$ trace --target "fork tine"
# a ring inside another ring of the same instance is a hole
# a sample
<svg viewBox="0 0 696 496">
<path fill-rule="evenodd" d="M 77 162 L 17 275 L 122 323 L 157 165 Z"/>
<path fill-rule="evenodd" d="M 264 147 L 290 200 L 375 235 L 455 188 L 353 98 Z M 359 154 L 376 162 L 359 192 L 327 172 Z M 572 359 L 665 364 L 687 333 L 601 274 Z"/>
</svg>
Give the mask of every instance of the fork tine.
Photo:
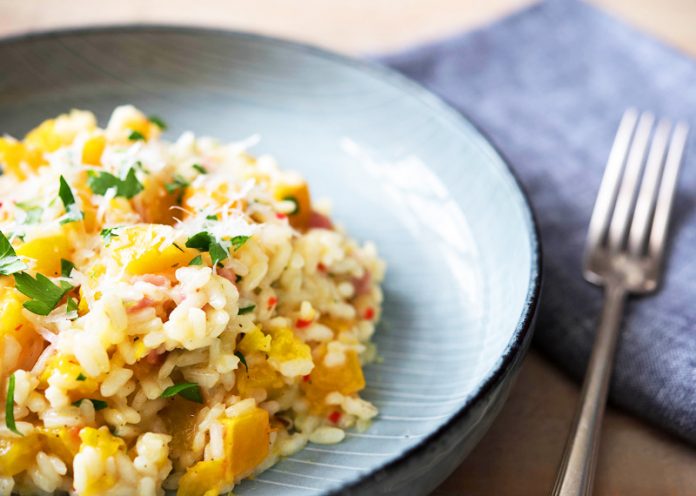
<svg viewBox="0 0 696 496">
<path fill-rule="evenodd" d="M 665 240 L 671 214 L 671 209 L 676 189 L 679 172 L 689 130 L 688 125 L 684 122 L 679 122 L 675 127 L 670 141 L 664 168 L 663 178 L 659 190 L 656 203 L 652 229 L 649 241 L 648 253 L 659 261 L 664 254 Z"/>
<path fill-rule="evenodd" d="M 619 187 L 621 177 L 638 116 L 637 111 L 632 108 L 625 111 L 618 128 L 607 163 L 593 210 L 588 230 L 586 252 L 591 252 L 601 243 L 607 230 Z"/>
<path fill-rule="evenodd" d="M 628 229 L 634 204 L 646 152 L 654 119 L 653 113 L 645 112 L 640 117 L 633 141 L 630 148 L 621 185 L 612 217 L 609 227 L 608 240 L 609 251 L 616 253 L 622 248 Z"/>
<path fill-rule="evenodd" d="M 643 179 L 636 203 L 633 219 L 629 233 L 628 248 L 629 252 L 634 255 L 639 255 L 643 253 L 653 215 L 665 157 L 671 124 L 668 120 L 662 119 L 659 123 L 655 131 L 648 155 Z"/>
</svg>

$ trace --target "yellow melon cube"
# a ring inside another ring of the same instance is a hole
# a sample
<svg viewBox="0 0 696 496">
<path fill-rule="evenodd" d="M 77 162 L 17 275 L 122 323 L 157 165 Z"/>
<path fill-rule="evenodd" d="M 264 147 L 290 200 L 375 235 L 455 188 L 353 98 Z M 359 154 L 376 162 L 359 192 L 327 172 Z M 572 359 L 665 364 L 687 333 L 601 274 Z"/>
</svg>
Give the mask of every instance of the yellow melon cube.
<svg viewBox="0 0 696 496">
<path fill-rule="evenodd" d="M 147 274 L 167 272 L 186 265 L 193 258 L 200 253 L 196 250 L 184 247 L 183 243 L 175 245 L 170 243 L 174 228 L 164 225 L 136 225 L 118 230 L 117 236 L 113 237 L 109 245 L 115 259 L 120 265 L 125 266 L 127 271 L 131 274 Z"/>
<path fill-rule="evenodd" d="M 281 388 L 285 385 L 281 375 L 274 368 L 270 366 L 266 360 L 256 360 L 248 359 L 248 369 L 241 364 L 236 371 L 236 386 L 237 390 L 242 397 L 251 397 L 254 390 L 261 389 L 268 391 Z"/>
<path fill-rule="evenodd" d="M 44 339 L 35 332 L 32 326 L 22 313 L 22 303 L 28 299 L 14 288 L 9 286 L 0 288 L 0 314 L 2 318 L 0 322 L 0 357 L 6 357 L 0 360 L 0 380 L 5 375 L 19 368 L 26 370 L 31 369 L 44 348 Z M 18 350 L 18 353 L 5 353 L 13 349 Z"/>
<path fill-rule="evenodd" d="M 254 329 L 246 333 L 239 344 L 240 351 L 246 356 L 258 351 L 268 353 L 271 349 L 271 336 L 264 334 L 258 327 L 254 327 Z"/>
<path fill-rule="evenodd" d="M 271 348 L 269 354 L 269 363 L 285 376 L 290 377 L 303 376 L 311 372 L 313 365 L 311 351 L 310 347 L 295 336 L 292 330 L 287 328 L 281 328 L 271 332 L 272 337 Z"/>
<path fill-rule="evenodd" d="M 23 243 L 16 250 L 17 255 L 29 259 L 30 266 L 38 272 L 50 277 L 55 277 L 60 275 L 61 271 L 61 259 L 69 259 L 73 250 L 68 235 L 68 229 L 63 229 L 52 234 L 34 238 Z"/>
<path fill-rule="evenodd" d="M 34 171 L 45 163 L 41 151 L 37 149 L 28 148 L 25 144 L 10 137 L 0 137 L 0 164 L 4 171 L 13 175 L 20 180 L 24 180 L 27 176 L 26 172 Z"/>
<path fill-rule="evenodd" d="M 101 165 L 101 158 L 105 148 L 106 143 L 106 139 L 102 132 L 98 134 L 94 134 L 87 138 L 84 143 L 82 153 L 82 162 L 85 164 L 97 166 Z"/>
<path fill-rule="evenodd" d="M 54 119 L 48 119 L 32 130 L 25 136 L 24 143 L 30 147 L 38 149 L 45 153 L 54 151 L 63 146 L 71 144 L 79 133 L 93 130 L 96 126 L 96 118 L 91 112 L 76 110 L 71 110 L 69 113 L 60 115 Z"/>
<path fill-rule="evenodd" d="M 41 448 L 41 444 L 39 439 L 34 433 L 18 438 L 6 438 L 0 437 L 0 476 L 13 476 L 22 472 L 33 465 L 37 454 Z"/>
<path fill-rule="evenodd" d="M 230 481 L 246 477 L 268 456 L 270 442 L 269 438 L 270 432 L 269 415 L 267 411 L 258 406 L 235 417 L 220 420 L 224 428 L 224 442 L 225 456 L 228 473 L 231 477 Z"/>
<path fill-rule="evenodd" d="M 323 359 L 326 350 L 320 350 L 313 371 L 301 385 L 312 405 L 315 411 L 325 409 L 323 400 L 328 393 L 336 391 L 347 396 L 352 395 L 365 388 L 365 380 L 361 364 L 357 354 L 353 351 L 346 351 L 345 360 L 342 364 L 331 367 L 326 366 Z"/>
<path fill-rule="evenodd" d="M 66 427 L 57 427 L 55 428 L 39 428 L 38 431 L 40 435 L 44 450 L 60 458 L 67 465 L 72 465 L 73 459 L 79 450 L 80 446 L 79 428 L 74 427 L 70 428 Z"/>
<path fill-rule="evenodd" d="M 181 478 L 179 484 L 177 491 L 177 496 L 218 496 L 220 485 L 225 482 L 225 459 L 216 459 L 218 460 L 201 461 L 191 466 Z"/>
</svg>

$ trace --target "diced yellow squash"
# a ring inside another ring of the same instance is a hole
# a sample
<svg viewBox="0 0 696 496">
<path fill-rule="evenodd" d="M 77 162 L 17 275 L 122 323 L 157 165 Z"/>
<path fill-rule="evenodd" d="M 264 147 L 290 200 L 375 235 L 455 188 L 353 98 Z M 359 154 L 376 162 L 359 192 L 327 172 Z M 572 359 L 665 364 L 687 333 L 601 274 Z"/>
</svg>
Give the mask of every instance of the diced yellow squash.
<svg viewBox="0 0 696 496">
<path fill-rule="evenodd" d="M 189 468 L 180 480 L 176 495 L 179 496 L 218 496 L 221 485 L 224 483 L 225 473 L 225 459 L 215 459 L 217 460 L 202 461 L 198 462 Z"/>
<path fill-rule="evenodd" d="M 73 250 L 68 235 L 68 229 L 64 229 L 48 235 L 34 238 L 23 243 L 16 250 L 17 255 L 33 260 L 33 269 L 42 274 L 48 277 L 55 277 L 61 275 L 61 259 L 69 259 Z"/>
<path fill-rule="evenodd" d="M 48 119 L 32 130 L 25 136 L 24 143 L 30 147 L 38 149 L 45 153 L 54 151 L 63 146 L 70 145 L 75 139 L 80 132 L 90 131 L 96 128 L 96 118 L 91 112 L 76 110 L 71 110 L 70 113 L 60 115 L 54 119 Z"/>
<path fill-rule="evenodd" d="M 80 446 L 79 428 L 73 427 L 58 427 L 54 428 L 38 428 L 44 450 L 51 454 L 59 457 L 68 466 L 72 465 L 73 459 L 79 450 Z"/>
<path fill-rule="evenodd" d="M 280 329 L 276 329 L 271 332 L 272 337 L 271 348 L 269 354 L 269 363 L 284 375 L 290 377 L 308 374 L 313 368 L 311 350 L 309 346 L 296 337 L 292 330 L 287 328 Z"/>
<path fill-rule="evenodd" d="M 32 368 L 44 348 L 44 340 L 34 329 L 30 322 L 25 318 L 22 312 L 22 303 L 28 299 L 13 287 L 1 287 L 0 292 L 0 314 L 2 318 L 0 322 L 0 357 L 6 357 L 0 360 L 0 380 L 6 375 L 17 369 L 28 370 Z M 5 352 L 8 346 L 19 349 L 19 353 L 10 360 Z"/>
<path fill-rule="evenodd" d="M 8 438 L 0 437 L 0 476 L 13 476 L 22 472 L 34 464 L 36 456 L 41 448 L 41 444 L 37 435 L 33 433 L 17 438 Z"/>
<path fill-rule="evenodd" d="M 174 221 L 175 216 L 181 218 L 182 214 L 180 210 L 171 208 L 182 203 L 181 199 L 185 193 L 186 188 L 169 192 L 165 188 L 166 183 L 152 176 L 146 176 L 143 181 L 143 191 L 132 199 L 135 210 L 141 217 L 143 222 L 150 223 L 171 225 Z"/>
<path fill-rule="evenodd" d="M 40 150 L 27 147 L 25 144 L 10 137 L 0 137 L 0 164 L 5 172 L 11 173 L 18 179 L 23 180 L 27 178 L 26 171 L 33 171 L 37 169 L 45 163 L 42 154 Z"/>
<path fill-rule="evenodd" d="M 40 377 L 42 384 L 47 384 L 49 377 L 58 373 L 62 375 L 66 381 L 75 381 L 75 385 L 71 390 L 71 397 L 75 400 L 89 395 L 95 392 L 99 389 L 99 383 L 96 378 L 86 376 L 81 368 L 74 358 L 64 354 L 59 353 L 54 355 L 47 361 L 46 366 Z"/>
<path fill-rule="evenodd" d="M 89 165 L 97 166 L 101 165 L 101 158 L 105 148 L 106 143 L 106 139 L 103 133 L 95 133 L 87 138 L 84 143 L 82 153 L 82 163 Z"/>
<path fill-rule="evenodd" d="M 292 201 L 295 205 L 295 210 L 287 215 L 291 225 L 297 229 L 303 230 L 307 228 L 311 215 L 311 203 L 309 190 L 306 182 L 301 181 L 290 183 L 279 183 L 274 185 L 273 194 L 275 199 L 280 200 Z"/>
<path fill-rule="evenodd" d="M 302 387 L 315 410 L 324 408 L 323 400 L 328 393 L 337 391 L 344 395 L 352 395 L 365 388 L 365 380 L 358 354 L 353 351 L 346 351 L 344 364 L 331 367 L 326 366 L 323 359 L 325 351 L 320 350 L 313 370 L 306 381 L 302 381 Z"/>
<path fill-rule="evenodd" d="M 268 455 L 270 442 L 269 438 L 270 434 L 269 413 L 264 409 L 256 407 L 235 417 L 220 420 L 224 428 L 224 441 L 225 457 L 227 464 L 228 476 L 231 475 L 231 480 L 237 480 L 250 474 Z"/>
<path fill-rule="evenodd" d="M 239 344 L 240 351 L 246 356 L 256 352 L 263 352 L 268 353 L 271 349 L 271 336 L 264 334 L 259 327 L 254 327 L 254 329 L 246 333 Z"/>
<path fill-rule="evenodd" d="M 220 459 L 198 462 L 187 470 L 180 480 L 177 496 L 209 496 L 219 494 L 220 488 L 249 475 L 268 456 L 270 440 L 270 430 L 269 415 L 266 410 L 256 407 L 236 417 L 219 419 L 224 428 L 224 457 Z"/>
<path fill-rule="evenodd" d="M 196 250 L 179 245 L 169 244 L 162 249 L 163 242 L 169 243 L 173 231 L 172 227 L 164 225 L 135 225 L 118 230 L 118 235 L 112 238 L 109 246 L 116 261 L 121 265 L 126 267 L 127 272 L 134 275 L 138 275 L 167 272 L 186 265 L 193 258 L 200 253 Z"/>
<path fill-rule="evenodd" d="M 247 361 L 248 365 L 248 369 L 241 364 L 236 371 L 236 384 L 237 390 L 242 397 L 248 397 L 252 396 L 253 391 L 257 389 L 262 389 L 268 392 L 274 389 L 282 388 L 285 384 L 280 374 L 264 360 L 252 360 L 251 358 Z"/>
<path fill-rule="evenodd" d="M 126 447 L 124 440 L 111 434 L 106 426 L 97 429 L 90 427 L 85 427 L 80 430 L 79 436 L 82 442 L 79 452 L 81 452 L 87 447 L 95 449 L 101 459 L 101 462 L 104 463 L 120 451 L 125 453 Z M 104 494 L 115 485 L 116 481 L 112 475 L 102 475 L 98 477 L 89 477 L 84 481 L 84 487 L 80 489 L 80 494 L 84 496 L 95 496 Z"/>
</svg>

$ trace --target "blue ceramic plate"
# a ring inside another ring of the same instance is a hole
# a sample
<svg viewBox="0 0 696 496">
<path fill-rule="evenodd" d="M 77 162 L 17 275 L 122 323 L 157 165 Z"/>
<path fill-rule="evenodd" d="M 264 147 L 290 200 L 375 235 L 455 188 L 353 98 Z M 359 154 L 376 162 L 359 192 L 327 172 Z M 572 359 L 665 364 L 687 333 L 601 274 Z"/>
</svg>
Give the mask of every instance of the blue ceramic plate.
<svg viewBox="0 0 696 496">
<path fill-rule="evenodd" d="M 528 204 L 503 159 L 474 126 L 425 90 L 392 72 L 306 46 L 248 34 L 183 28 L 122 27 L 49 33 L 0 41 L 0 132 L 21 135 L 41 120 L 75 107 L 93 110 L 104 120 L 115 106 L 128 102 L 168 120 L 170 138 L 187 129 L 234 141 L 258 133 L 263 139 L 254 152 L 275 154 L 282 166 L 297 169 L 308 177 L 314 196 L 331 198 L 336 219 L 356 238 L 374 241 L 388 264 L 383 321 L 375 335 L 382 361 L 367 367 L 367 387 L 363 395 L 378 406 L 381 413 L 367 433 L 350 432 L 344 442 L 334 446 L 310 446 L 234 490 L 239 496 L 268 494 L 303 495 L 338 492 L 424 494 L 441 482 L 457 465 L 486 430 L 501 405 L 529 341 L 540 281 L 540 255 L 535 226 Z"/>
</svg>

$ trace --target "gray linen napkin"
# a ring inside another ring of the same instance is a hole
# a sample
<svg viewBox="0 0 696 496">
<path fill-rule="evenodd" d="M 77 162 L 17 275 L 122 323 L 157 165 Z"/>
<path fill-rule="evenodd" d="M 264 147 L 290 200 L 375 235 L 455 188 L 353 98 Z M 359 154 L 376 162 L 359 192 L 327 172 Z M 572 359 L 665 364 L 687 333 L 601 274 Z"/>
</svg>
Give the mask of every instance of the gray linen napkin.
<svg viewBox="0 0 696 496">
<path fill-rule="evenodd" d="M 426 85 L 476 122 L 501 150 L 523 182 L 539 219 L 544 253 L 545 285 L 534 342 L 575 378 L 580 378 L 586 365 L 601 304 L 601 291 L 582 280 L 580 260 L 589 217 L 616 127 L 624 109 L 633 106 L 673 118 L 683 118 L 696 127 L 696 62 L 579 1 L 551 1 L 528 9 L 484 29 L 377 59 Z M 611 389 L 612 401 L 696 443 L 696 178 L 696 153 L 689 147 L 676 201 L 668 266 L 662 289 L 657 295 L 633 300 L 628 306 Z"/>
</svg>

